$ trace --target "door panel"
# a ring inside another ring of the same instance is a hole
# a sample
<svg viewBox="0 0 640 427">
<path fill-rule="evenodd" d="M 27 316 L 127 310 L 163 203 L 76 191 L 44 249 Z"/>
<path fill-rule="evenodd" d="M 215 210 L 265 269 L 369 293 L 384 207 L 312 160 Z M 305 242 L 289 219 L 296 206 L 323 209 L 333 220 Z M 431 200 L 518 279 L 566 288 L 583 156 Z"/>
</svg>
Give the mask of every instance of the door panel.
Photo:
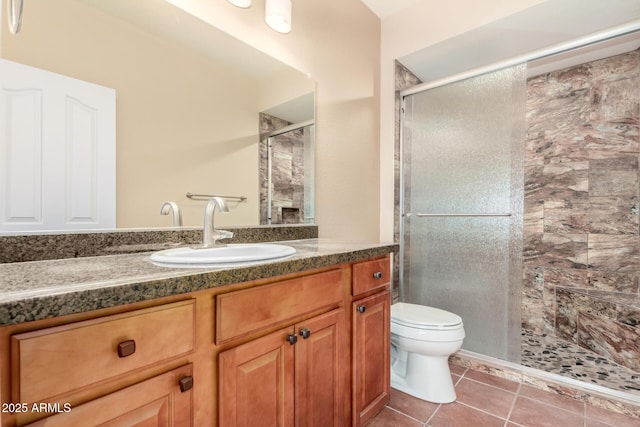
<svg viewBox="0 0 640 427">
<path fill-rule="evenodd" d="M 0 176 L 0 231 L 48 229 L 49 230 L 115 228 L 115 160 L 115 90 L 10 61 L 0 59 L 0 130 L 0 168 L 3 172 Z"/>
<path fill-rule="evenodd" d="M 344 425 L 345 404 L 346 374 L 348 367 L 347 352 L 348 342 L 345 341 L 344 310 L 339 309 L 300 323 L 296 326 L 299 341 L 295 346 L 296 384 L 296 426 L 317 427 L 334 426 L 338 427 Z"/>
<path fill-rule="evenodd" d="M 285 340 L 288 335 L 295 334 L 292 327 L 286 328 L 220 353 L 219 358 L 219 405 L 221 426 L 253 427 L 260 426 L 294 426 L 294 374 L 293 370 L 294 356 L 294 346 Z"/>
<path fill-rule="evenodd" d="M 352 310 L 353 362 L 353 426 L 363 426 L 369 419 L 378 413 L 389 400 L 390 396 L 390 363 L 389 359 L 390 347 L 390 292 L 386 291 L 354 302 Z"/>
<path fill-rule="evenodd" d="M 462 348 L 518 363 L 520 355 L 520 295 L 522 264 L 523 191 L 523 168 L 526 86 L 526 65 L 519 65 L 409 95 L 404 100 L 403 155 L 403 214 L 401 290 L 400 297 L 405 302 L 432 306 L 454 312 L 462 317 L 467 334 Z"/>
</svg>

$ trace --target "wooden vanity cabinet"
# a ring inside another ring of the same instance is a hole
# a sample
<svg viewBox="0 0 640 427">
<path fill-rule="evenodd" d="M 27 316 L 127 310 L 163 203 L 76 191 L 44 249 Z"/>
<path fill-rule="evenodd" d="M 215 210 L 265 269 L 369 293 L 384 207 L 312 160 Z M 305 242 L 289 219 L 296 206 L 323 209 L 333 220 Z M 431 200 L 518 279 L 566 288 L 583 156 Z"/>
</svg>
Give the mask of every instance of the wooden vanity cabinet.
<svg viewBox="0 0 640 427">
<path fill-rule="evenodd" d="M 277 331 L 221 353 L 219 357 L 219 388 L 220 426 L 285 426 L 314 427 L 343 426 L 345 422 L 345 375 L 347 364 L 344 338 L 344 309 L 340 308 Z"/>
<path fill-rule="evenodd" d="M 385 258 L 353 264 L 352 337 L 352 423 L 354 427 L 361 426 L 383 409 L 390 399 L 390 259 Z"/>
<path fill-rule="evenodd" d="M 3 403 L 2 426 L 24 425 L 35 426 L 90 426 L 94 425 L 123 426 L 139 425 L 152 426 L 191 426 L 193 422 L 193 365 L 187 362 L 195 350 L 195 298 L 145 308 L 11 334 L 8 338 L 10 351 L 9 375 L 3 375 Z M 4 382 L 10 377 L 10 387 Z M 10 389 L 10 399 L 4 393 Z"/>
<path fill-rule="evenodd" d="M 4 404 L 48 404 L 47 412 L 9 413 L 0 413 L 0 427 L 33 426 L 227 426 L 360 426 L 382 409 L 389 399 L 389 256 L 353 264 L 345 264 L 278 277 L 247 282 L 149 301 L 0 328 L 0 401 Z"/>
<path fill-rule="evenodd" d="M 348 402 L 349 342 L 346 329 L 345 296 L 349 289 L 349 268 L 343 268 L 289 281 L 219 296 L 217 319 L 221 320 L 217 328 L 219 338 L 224 341 L 234 340 L 234 333 L 239 338 L 248 333 L 259 333 L 261 329 L 269 333 L 219 353 L 219 426 L 285 426 L 316 427 L 343 426 L 349 423 L 346 414 Z M 287 325 L 272 332 L 268 328 L 281 324 Z M 243 324 L 232 322 L 233 317 Z"/>
</svg>

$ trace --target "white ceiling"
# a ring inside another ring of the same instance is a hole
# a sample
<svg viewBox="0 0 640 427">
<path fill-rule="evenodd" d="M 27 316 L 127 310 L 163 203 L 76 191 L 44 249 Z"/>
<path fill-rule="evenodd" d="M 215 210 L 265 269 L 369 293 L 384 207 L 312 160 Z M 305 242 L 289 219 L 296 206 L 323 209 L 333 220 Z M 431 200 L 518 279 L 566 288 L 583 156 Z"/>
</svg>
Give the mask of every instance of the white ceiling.
<svg viewBox="0 0 640 427">
<path fill-rule="evenodd" d="M 422 49 L 398 59 L 405 66 L 415 74 L 424 82 L 430 82 L 515 58 L 623 24 L 640 19 L 640 0 L 549 0 L 525 10 Z M 618 53 L 602 51 L 598 54 L 601 58 Z M 627 50 L 637 48 L 640 44 L 636 40 Z M 547 69 L 554 66 L 547 61 Z M 565 64 L 554 69 L 559 69 L 569 65 Z"/>
<path fill-rule="evenodd" d="M 362 0 L 363 3 L 381 19 L 388 17 L 401 10 L 403 10 L 409 7 L 421 0 Z"/>
</svg>

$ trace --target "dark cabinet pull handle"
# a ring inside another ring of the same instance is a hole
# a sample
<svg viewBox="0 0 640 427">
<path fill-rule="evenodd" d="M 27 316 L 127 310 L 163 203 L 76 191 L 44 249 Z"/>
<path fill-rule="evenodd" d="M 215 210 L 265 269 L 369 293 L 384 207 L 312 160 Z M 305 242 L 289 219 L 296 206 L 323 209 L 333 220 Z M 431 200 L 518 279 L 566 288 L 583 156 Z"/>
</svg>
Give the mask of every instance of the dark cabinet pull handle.
<svg viewBox="0 0 640 427">
<path fill-rule="evenodd" d="M 383 275 L 382 272 L 375 272 L 374 274 L 373 272 L 373 277 L 376 279 L 382 279 Z"/>
<path fill-rule="evenodd" d="M 287 335 L 286 340 L 291 344 L 289 345 L 294 345 L 297 341 L 298 338 L 297 337 L 295 334 L 289 334 L 291 335 Z"/>
<path fill-rule="evenodd" d="M 366 306 L 364 305 L 358 305 L 356 308 L 358 312 L 363 313 L 366 311 Z"/>
<path fill-rule="evenodd" d="M 133 340 L 127 340 L 118 344 L 117 348 L 117 352 L 119 357 L 122 358 L 129 356 L 135 353 L 136 347 L 135 341 Z"/>
<path fill-rule="evenodd" d="M 193 377 L 191 376 L 185 376 L 178 381 L 181 392 L 185 392 L 189 390 L 193 387 Z"/>
<path fill-rule="evenodd" d="M 299 333 L 303 338 L 304 339 L 306 339 L 310 337 L 311 335 L 311 330 L 307 328 L 304 328 L 300 330 Z"/>
</svg>

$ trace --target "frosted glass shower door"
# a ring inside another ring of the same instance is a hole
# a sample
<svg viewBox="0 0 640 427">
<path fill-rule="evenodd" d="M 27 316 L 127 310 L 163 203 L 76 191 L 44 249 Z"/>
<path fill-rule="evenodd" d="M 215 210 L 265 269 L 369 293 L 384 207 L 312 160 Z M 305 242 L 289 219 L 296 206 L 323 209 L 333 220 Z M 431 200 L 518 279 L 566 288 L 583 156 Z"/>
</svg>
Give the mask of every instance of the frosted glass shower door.
<svg viewBox="0 0 640 427">
<path fill-rule="evenodd" d="M 466 333 L 463 348 L 482 354 L 518 362 L 520 355 L 520 284 L 521 280 L 523 175 L 522 164 L 524 137 L 526 68 L 522 65 L 439 87 L 405 97 L 403 125 L 403 228 L 402 243 L 401 299 L 408 302 L 432 306 L 454 312 L 462 317 Z"/>
</svg>

